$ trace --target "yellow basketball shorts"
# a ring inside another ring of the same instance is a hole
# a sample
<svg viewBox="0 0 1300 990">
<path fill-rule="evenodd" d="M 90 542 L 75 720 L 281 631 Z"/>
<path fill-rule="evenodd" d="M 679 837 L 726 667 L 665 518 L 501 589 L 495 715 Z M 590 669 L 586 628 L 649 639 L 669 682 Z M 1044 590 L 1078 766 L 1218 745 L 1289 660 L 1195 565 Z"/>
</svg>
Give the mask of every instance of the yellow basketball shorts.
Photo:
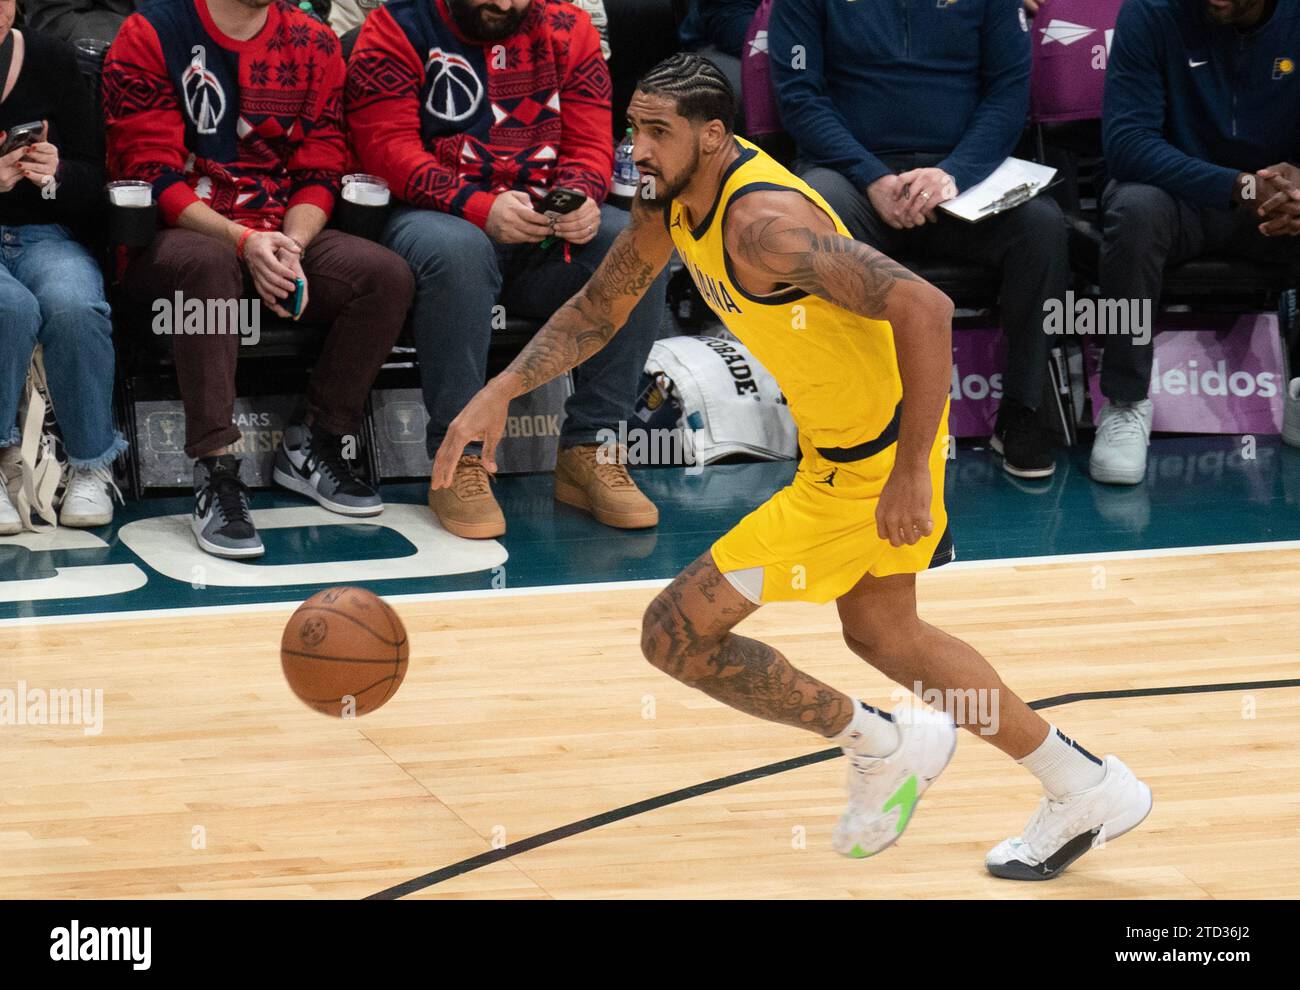
<svg viewBox="0 0 1300 990">
<path fill-rule="evenodd" d="M 827 460 L 805 437 L 799 437 L 803 458 L 792 482 L 748 515 L 711 547 L 712 557 L 720 572 L 747 598 L 756 603 L 793 600 L 823 603 L 844 595 L 866 574 L 881 577 L 901 573 L 915 573 L 952 561 L 954 554 L 943 497 L 948 428 L 946 408 L 929 459 L 932 488 L 932 533 L 915 544 L 895 547 L 877 534 L 876 513 L 880 495 L 894 465 L 897 443 L 891 444 L 875 456 L 846 463 Z"/>
</svg>

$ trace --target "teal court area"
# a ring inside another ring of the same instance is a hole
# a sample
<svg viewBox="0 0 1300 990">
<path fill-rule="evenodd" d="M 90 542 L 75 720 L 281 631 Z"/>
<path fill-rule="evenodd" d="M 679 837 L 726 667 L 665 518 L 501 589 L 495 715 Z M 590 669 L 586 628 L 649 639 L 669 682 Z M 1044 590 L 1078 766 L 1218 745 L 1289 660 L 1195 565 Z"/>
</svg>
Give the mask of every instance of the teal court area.
<svg viewBox="0 0 1300 990">
<path fill-rule="evenodd" d="M 677 468 L 639 469 L 635 478 L 662 510 L 659 527 L 638 533 L 612 530 L 552 500 L 551 474 L 504 476 L 495 487 L 509 527 L 500 541 L 462 541 L 440 530 L 425 505 L 424 484 L 385 485 L 386 511 L 372 522 L 354 523 L 276 490 L 257 491 L 252 502 L 268 551 L 257 563 L 220 562 L 197 551 L 188 527 L 189 497 L 157 498 L 129 502 L 109 528 L 0 538 L 0 620 L 294 602 L 330 585 L 361 583 L 384 596 L 480 592 L 670 579 L 746 513 L 790 480 L 794 462 L 715 465 L 693 475 Z M 1025 482 L 1006 475 L 988 450 L 963 445 L 949 465 L 946 492 L 958 561 L 987 560 L 1300 541 L 1300 452 L 1274 438 L 1204 437 L 1154 438 L 1145 483 L 1129 488 L 1097 485 L 1087 477 L 1087 444 L 1057 452 L 1057 472 L 1048 482 Z"/>
</svg>

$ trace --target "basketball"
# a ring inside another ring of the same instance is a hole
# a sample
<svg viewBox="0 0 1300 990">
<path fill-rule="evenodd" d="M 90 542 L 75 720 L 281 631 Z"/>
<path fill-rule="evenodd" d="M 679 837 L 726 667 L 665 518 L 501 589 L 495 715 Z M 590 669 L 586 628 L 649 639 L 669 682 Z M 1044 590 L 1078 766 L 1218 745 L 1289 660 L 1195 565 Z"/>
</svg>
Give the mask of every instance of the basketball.
<svg viewBox="0 0 1300 990">
<path fill-rule="evenodd" d="M 405 677 L 410 649 L 405 629 L 395 611 L 379 597 L 360 587 L 338 587 L 321 591 L 304 602 L 293 614 L 283 632 L 281 648 L 282 669 L 291 689 L 305 704 L 319 712 L 338 717 L 356 717 L 378 709 L 394 695 Z"/>
</svg>

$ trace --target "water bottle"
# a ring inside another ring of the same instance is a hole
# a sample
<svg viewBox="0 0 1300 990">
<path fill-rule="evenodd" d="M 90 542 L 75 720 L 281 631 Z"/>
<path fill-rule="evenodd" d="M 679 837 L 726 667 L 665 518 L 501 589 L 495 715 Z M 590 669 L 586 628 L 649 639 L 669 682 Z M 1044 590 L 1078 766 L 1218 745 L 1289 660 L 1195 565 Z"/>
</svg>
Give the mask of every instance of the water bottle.
<svg viewBox="0 0 1300 990">
<path fill-rule="evenodd" d="M 629 210 L 633 199 L 637 193 L 639 184 L 639 174 L 634 161 L 632 131 L 629 126 L 616 152 L 610 193 L 608 199 L 612 204 Z"/>
</svg>

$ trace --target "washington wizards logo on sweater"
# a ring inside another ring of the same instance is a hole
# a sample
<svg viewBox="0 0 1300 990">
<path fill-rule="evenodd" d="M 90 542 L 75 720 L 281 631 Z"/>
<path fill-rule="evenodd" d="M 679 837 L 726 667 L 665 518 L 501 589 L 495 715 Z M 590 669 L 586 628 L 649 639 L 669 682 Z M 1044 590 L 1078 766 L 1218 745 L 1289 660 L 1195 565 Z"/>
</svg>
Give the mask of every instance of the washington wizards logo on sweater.
<svg viewBox="0 0 1300 990">
<path fill-rule="evenodd" d="M 456 122 L 468 119 L 477 111 L 484 94 L 484 85 L 468 60 L 461 55 L 435 47 L 429 51 L 425 66 L 429 87 L 425 106 L 429 113 L 443 121 Z"/>
<path fill-rule="evenodd" d="M 226 96 L 219 80 L 206 66 L 206 53 L 203 45 L 195 45 L 191 50 L 193 59 L 182 75 L 181 82 L 187 114 L 200 134 L 214 134 L 226 111 Z"/>
</svg>

